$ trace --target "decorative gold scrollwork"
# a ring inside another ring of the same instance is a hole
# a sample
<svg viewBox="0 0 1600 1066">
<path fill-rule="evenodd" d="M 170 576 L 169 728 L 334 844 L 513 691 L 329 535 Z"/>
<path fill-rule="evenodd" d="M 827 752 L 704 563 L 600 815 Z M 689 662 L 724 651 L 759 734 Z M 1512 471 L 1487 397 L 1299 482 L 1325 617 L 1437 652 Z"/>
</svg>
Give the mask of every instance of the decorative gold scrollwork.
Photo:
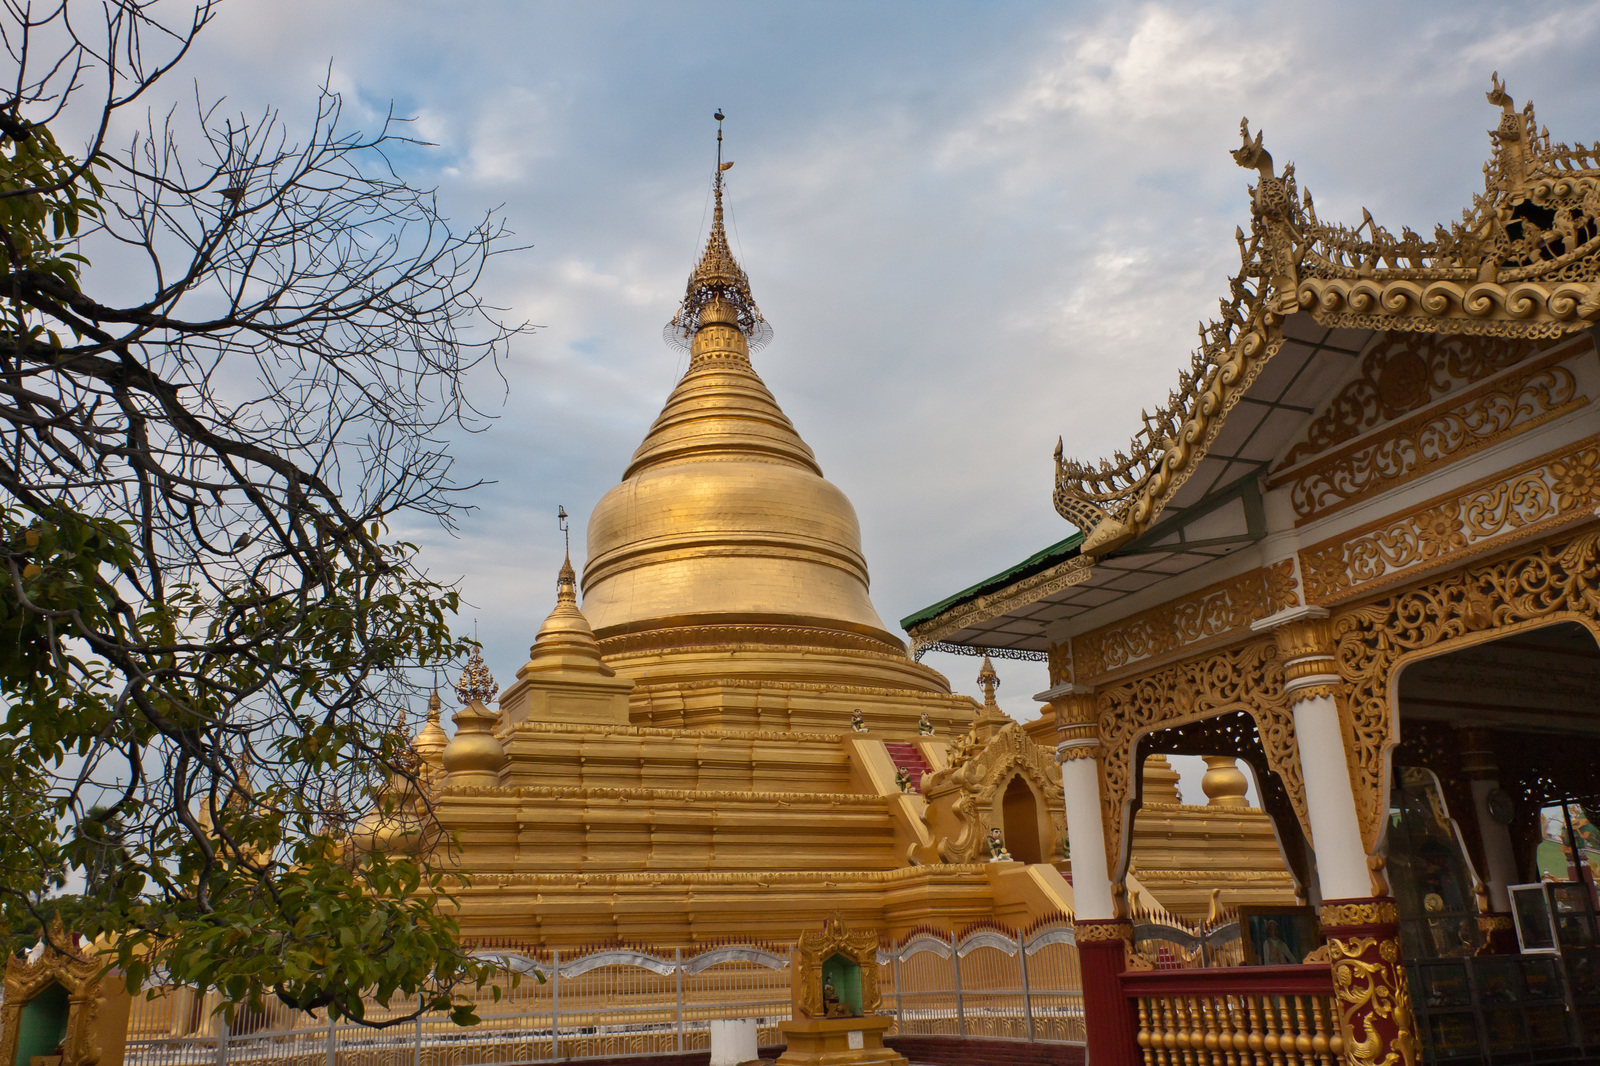
<svg viewBox="0 0 1600 1066">
<path fill-rule="evenodd" d="M 1111 921 L 1081 922 L 1074 923 L 1074 938 L 1076 943 L 1080 945 L 1087 943 L 1121 940 L 1131 944 L 1134 939 L 1133 927 L 1131 922 L 1124 920 Z"/>
<path fill-rule="evenodd" d="M 1270 613 L 1269 574 L 1264 570 L 1254 570 L 1211 586 L 1192 594 L 1071 639 L 1076 681 L 1088 683 L 1109 672 L 1143 660 L 1157 658 L 1192 645 L 1243 630 L 1249 623 Z"/>
<path fill-rule="evenodd" d="M 1600 636 L 1600 531 L 1590 531 L 1565 543 L 1535 545 L 1514 558 L 1470 567 L 1339 613 L 1334 619 L 1340 674 L 1348 689 L 1345 705 L 1354 742 L 1355 794 L 1364 843 L 1369 853 L 1376 850 L 1384 819 L 1385 758 L 1395 741 L 1389 708 L 1394 671 L 1408 658 L 1489 639 L 1505 633 L 1564 620 L 1580 621 Z"/>
<path fill-rule="evenodd" d="M 1600 437 L 1592 437 L 1429 502 L 1419 512 L 1345 534 L 1302 553 L 1302 570 L 1307 576 L 1307 594 L 1313 602 L 1330 603 L 1397 582 L 1410 570 L 1433 569 L 1456 558 L 1480 555 L 1506 539 L 1521 538 L 1589 516 L 1600 499 Z"/>
<path fill-rule="evenodd" d="M 1360 936 L 1345 938 L 1329 937 L 1327 944 L 1346 1062 L 1363 1066 L 1412 1066 L 1416 1059 L 1415 1027 L 1407 983 L 1398 968 L 1399 953 L 1397 942 L 1391 937 Z"/>
<path fill-rule="evenodd" d="M 1102 797 L 1108 868 L 1121 876 L 1128 807 L 1133 797 L 1134 763 L 1138 738 L 1147 733 L 1235 711 L 1244 711 L 1253 717 L 1270 768 L 1281 776 L 1297 818 L 1309 834 L 1303 783 L 1290 708 L 1283 695 L 1284 677 L 1276 644 L 1270 637 L 1176 664 L 1097 692 L 1102 759 Z"/>
</svg>

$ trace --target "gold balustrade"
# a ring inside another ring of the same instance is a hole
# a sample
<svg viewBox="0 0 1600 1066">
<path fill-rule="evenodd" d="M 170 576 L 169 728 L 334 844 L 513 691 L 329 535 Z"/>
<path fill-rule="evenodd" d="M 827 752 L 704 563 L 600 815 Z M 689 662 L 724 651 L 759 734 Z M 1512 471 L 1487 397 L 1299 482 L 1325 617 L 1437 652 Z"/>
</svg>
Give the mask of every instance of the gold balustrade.
<svg viewBox="0 0 1600 1066">
<path fill-rule="evenodd" d="M 1339 1033 L 1328 966 L 1299 966 L 1133 973 L 1123 974 L 1124 993 L 1136 1003 L 1137 1041 L 1145 1066 L 1338 1066 L 1342 1061 L 1343 1041 Z"/>
</svg>

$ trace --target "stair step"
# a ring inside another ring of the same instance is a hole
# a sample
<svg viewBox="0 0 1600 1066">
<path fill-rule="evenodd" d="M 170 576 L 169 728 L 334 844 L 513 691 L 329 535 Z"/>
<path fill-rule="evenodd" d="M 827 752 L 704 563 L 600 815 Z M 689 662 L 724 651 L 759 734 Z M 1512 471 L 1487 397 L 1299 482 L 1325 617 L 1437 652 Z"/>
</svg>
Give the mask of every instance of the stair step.
<svg viewBox="0 0 1600 1066">
<path fill-rule="evenodd" d="M 908 742 L 898 742 L 886 741 L 884 745 L 886 750 L 896 767 L 905 769 L 910 775 L 913 788 L 919 788 L 922 776 L 927 773 L 931 772 L 931 768 L 915 745 Z"/>
</svg>

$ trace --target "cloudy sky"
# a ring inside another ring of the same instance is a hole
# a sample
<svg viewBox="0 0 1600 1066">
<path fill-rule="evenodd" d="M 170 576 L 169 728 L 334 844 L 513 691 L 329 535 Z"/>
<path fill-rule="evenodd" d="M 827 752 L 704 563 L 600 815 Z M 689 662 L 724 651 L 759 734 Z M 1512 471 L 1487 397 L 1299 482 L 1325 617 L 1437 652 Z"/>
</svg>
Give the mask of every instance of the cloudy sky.
<svg viewBox="0 0 1600 1066">
<path fill-rule="evenodd" d="M 550 605 L 561 548 L 553 514 L 566 505 L 580 556 L 584 517 L 619 475 L 686 362 L 659 339 L 705 235 L 716 108 L 725 110 L 735 244 L 776 337 L 755 364 L 860 517 L 880 616 L 896 621 L 1070 533 L 1049 503 L 1054 441 L 1087 458 L 1124 445 L 1141 407 L 1162 401 L 1237 261 L 1233 228 L 1247 220 L 1247 175 L 1228 158 L 1244 115 L 1314 194 L 1321 217 L 1359 221 L 1363 205 L 1392 230 L 1450 220 L 1479 188 L 1495 113 L 1482 96 L 1497 69 L 1520 106 L 1529 97 L 1557 140 L 1600 140 L 1600 3 L 1089 3 L 979 2 L 594 3 L 235 0 L 202 39 L 184 72 L 246 112 L 270 102 L 307 119 L 318 82 L 329 73 L 355 122 L 372 122 L 393 104 L 436 147 L 407 156 L 412 183 L 434 185 L 459 220 L 498 205 L 528 250 L 497 263 L 485 286 L 492 299 L 543 328 L 515 348 L 500 380 L 487 372 L 474 383 L 479 403 L 500 415 L 490 430 L 458 441 L 459 474 L 488 479 L 458 537 L 421 529 L 431 570 L 461 583 L 494 672 L 509 681 Z M 1017 717 L 1031 717 L 1043 666 L 1002 664 L 1002 701 Z M 936 657 L 959 691 L 976 693 L 973 660 Z"/>
</svg>

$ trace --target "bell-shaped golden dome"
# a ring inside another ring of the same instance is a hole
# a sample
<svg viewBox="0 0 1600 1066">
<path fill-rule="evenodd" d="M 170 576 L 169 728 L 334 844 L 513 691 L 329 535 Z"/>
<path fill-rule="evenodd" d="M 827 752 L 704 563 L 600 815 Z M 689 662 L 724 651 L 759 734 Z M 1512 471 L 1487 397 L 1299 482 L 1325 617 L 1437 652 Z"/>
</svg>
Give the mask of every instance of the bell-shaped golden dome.
<svg viewBox="0 0 1600 1066">
<path fill-rule="evenodd" d="M 684 305 L 693 307 L 690 364 L 617 485 L 600 500 L 589 520 L 583 609 L 599 639 L 667 626 L 777 623 L 849 632 L 904 646 L 886 630 L 871 603 L 856 514 L 846 495 L 825 479 L 812 453 L 753 368 L 742 320 L 750 320 L 748 290 L 706 293 L 742 271 L 728 265 L 719 190 L 712 235 Z"/>
<path fill-rule="evenodd" d="M 752 366 L 749 353 L 771 335 L 725 236 L 719 168 L 711 235 L 667 334 L 690 349 L 689 365 L 616 486 L 599 501 L 589 520 L 582 606 L 607 664 L 636 683 L 628 696 L 631 722 L 672 727 L 843 731 L 854 708 L 866 706 L 888 734 L 916 735 L 923 714 L 944 731 L 964 732 L 972 719 L 973 701 L 952 695 L 942 675 L 909 659 L 903 642 L 886 629 L 871 603 L 857 517 L 846 495 L 824 478 L 816 459 Z"/>
</svg>

